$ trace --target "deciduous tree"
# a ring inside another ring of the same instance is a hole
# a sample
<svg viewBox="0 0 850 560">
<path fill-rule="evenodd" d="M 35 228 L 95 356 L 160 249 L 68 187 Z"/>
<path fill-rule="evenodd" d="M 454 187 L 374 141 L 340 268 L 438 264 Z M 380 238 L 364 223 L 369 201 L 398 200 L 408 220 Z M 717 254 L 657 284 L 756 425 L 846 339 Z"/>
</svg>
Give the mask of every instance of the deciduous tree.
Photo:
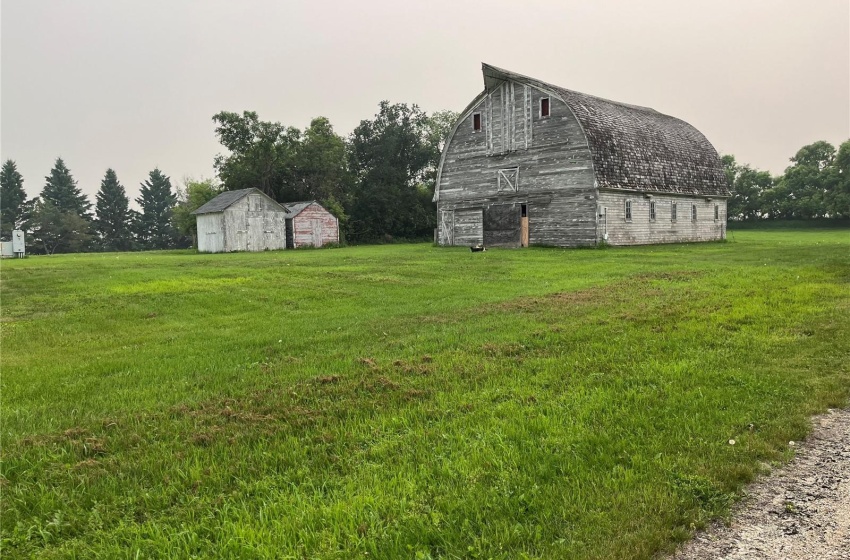
<svg viewBox="0 0 850 560">
<path fill-rule="evenodd" d="M 728 201 L 727 215 L 733 220 L 753 220 L 768 217 L 774 210 L 769 206 L 770 192 L 774 185 L 774 181 L 769 172 L 754 169 L 747 165 L 737 165 L 734 156 L 726 155 L 721 159 L 730 185 L 732 195 Z"/>
<path fill-rule="evenodd" d="M 30 241 L 36 248 L 49 255 L 56 253 L 77 252 L 84 251 L 88 246 L 92 238 L 90 222 L 73 211 L 63 211 L 57 207 L 50 201 L 39 199 L 34 201 L 32 211 L 27 222 Z"/>
<path fill-rule="evenodd" d="M 328 119 L 324 117 L 316 117 L 304 132 L 296 148 L 293 160 L 294 168 L 292 173 L 294 180 L 282 189 L 280 201 L 285 202 L 316 200 L 336 216 L 339 220 L 341 230 L 345 233 L 347 229 L 348 215 L 345 209 L 351 204 L 352 177 L 348 169 L 347 154 L 345 140 L 335 133 Z"/>
<path fill-rule="evenodd" d="M 174 209 L 174 223 L 181 234 L 191 237 L 193 247 L 197 247 L 197 224 L 196 216 L 192 215 L 193 212 L 222 192 L 223 186 L 213 179 L 207 179 L 195 180 L 191 178 L 186 178 L 184 188 L 177 187 L 177 196 L 178 202 Z"/>
<path fill-rule="evenodd" d="M 431 201 L 435 166 L 439 158 L 439 146 L 435 144 L 427 115 L 414 105 L 394 104 L 385 101 L 380 103 L 380 110 L 373 120 L 363 120 L 350 137 L 350 169 L 354 175 L 356 183 L 351 215 L 353 237 L 362 240 L 392 237 L 419 237 L 429 235 L 436 222 L 436 208 Z"/>
<path fill-rule="evenodd" d="M 215 132 L 220 142 L 230 153 L 226 155 L 219 154 L 215 159 L 214 167 L 226 190 L 234 190 L 248 188 L 257 188 L 276 200 L 280 200 L 284 187 L 293 183 L 293 160 L 300 133 L 296 128 L 286 127 L 277 122 L 260 121 L 256 112 L 246 111 L 241 114 L 223 111 L 213 116 L 213 120 L 216 124 Z"/>
</svg>

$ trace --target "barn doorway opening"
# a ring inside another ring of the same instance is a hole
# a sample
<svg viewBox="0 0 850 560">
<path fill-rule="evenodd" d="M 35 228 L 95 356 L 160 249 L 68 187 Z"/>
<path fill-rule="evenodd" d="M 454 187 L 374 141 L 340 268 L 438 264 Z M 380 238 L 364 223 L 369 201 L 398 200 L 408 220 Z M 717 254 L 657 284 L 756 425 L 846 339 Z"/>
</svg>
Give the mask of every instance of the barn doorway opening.
<svg viewBox="0 0 850 560">
<path fill-rule="evenodd" d="M 529 226 L 528 219 L 527 204 L 521 204 L 520 241 L 521 247 L 528 247 L 529 243 Z"/>
<path fill-rule="evenodd" d="M 528 245 L 528 230 L 527 205 L 516 203 L 495 203 L 485 207 L 483 214 L 483 237 L 484 245 L 488 247 L 524 247 Z"/>
</svg>

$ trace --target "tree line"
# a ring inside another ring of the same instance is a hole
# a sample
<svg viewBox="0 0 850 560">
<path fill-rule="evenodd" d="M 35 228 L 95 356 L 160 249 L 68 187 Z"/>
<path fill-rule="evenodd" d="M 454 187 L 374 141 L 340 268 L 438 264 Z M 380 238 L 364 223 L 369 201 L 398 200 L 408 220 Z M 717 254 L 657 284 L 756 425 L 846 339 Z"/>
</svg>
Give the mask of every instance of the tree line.
<svg viewBox="0 0 850 560">
<path fill-rule="evenodd" d="M 184 186 L 172 185 L 171 179 L 158 169 L 151 171 L 136 200 L 141 211 L 132 210 L 126 191 L 112 168 L 106 171 L 93 205 L 79 187 L 64 161 L 58 157 L 39 196 L 27 201 L 22 178 L 13 159 L 5 162 L 0 173 L 0 237 L 8 239 L 13 229 L 22 228 L 27 232 L 29 251 L 51 254 L 62 252 L 167 249 L 193 246 L 197 237 L 193 211 L 223 191 L 255 187 L 282 203 L 315 199 L 340 219 L 341 237 L 350 242 L 360 242 L 430 238 L 436 223 L 436 207 L 431 200 L 442 147 L 457 114 L 446 110 L 429 115 L 414 105 L 384 103 L 372 120 L 363 120 L 347 139 L 337 134 L 326 117 L 316 117 L 304 131 L 275 122 L 261 121 L 256 112 L 246 111 L 241 114 L 223 111 L 213 116 L 216 136 L 227 153 L 215 156 L 216 179 L 186 180 Z"/>
<path fill-rule="evenodd" d="M 181 245 L 181 236 L 173 222 L 173 209 L 177 201 L 170 179 L 157 168 L 150 172 L 148 179 L 141 184 L 140 195 L 136 200 L 142 211 L 131 210 L 127 193 L 113 169 L 106 169 L 94 206 L 80 188 L 62 158 L 57 158 L 39 196 L 27 201 L 23 185 L 23 179 L 13 160 L 7 160 L 0 171 L 0 236 L 7 239 L 13 229 L 20 228 L 27 232 L 28 252 L 51 254 L 60 252 L 103 251 L 119 251 L 174 248 Z"/>
<path fill-rule="evenodd" d="M 217 137 L 228 153 L 216 156 L 214 167 L 224 189 L 231 190 L 255 187 L 282 203 L 299 201 L 316 200 L 339 218 L 342 236 L 350 242 L 431 238 L 436 222 L 436 207 L 432 200 L 437 170 L 444 142 L 459 114 L 449 111 L 442 111 L 429 115 L 415 105 L 393 104 L 383 101 L 373 119 L 362 121 L 346 139 L 337 134 L 326 117 L 316 117 L 304 131 L 275 122 L 261 121 L 255 112 L 220 112 L 213 117 Z"/>
<path fill-rule="evenodd" d="M 728 218 L 735 221 L 784 220 L 807 220 L 820 219 L 845 220 L 850 218 L 850 140 L 842 143 L 837 150 L 831 143 L 820 141 L 802 147 L 791 159 L 791 164 L 781 176 L 773 176 L 768 172 L 737 163 L 734 156 L 726 155 L 721 158 L 733 194 L 727 203 Z"/>
<path fill-rule="evenodd" d="M 163 172 L 155 168 L 141 185 L 137 211 L 130 208 L 129 199 L 113 168 L 106 171 L 93 205 L 81 191 L 64 161 L 58 157 L 38 197 L 27 201 L 21 176 L 12 160 L 5 161 L 0 174 L 0 236 L 7 239 L 16 227 L 28 231 L 28 246 L 35 252 L 118 251 L 188 247 L 195 243 L 196 232 L 193 211 L 223 191 L 255 187 L 282 203 L 315 199 L 340 219 L 341 237 L 349 242 L 365 242 L 430 238 L 436 223 L 436 208 L 432 199 L 442 148 L 458 113 L 443 111 L 428 115 L 415 105 L 382 103 L 373 119 L 363 120 L 347 138 L 337 134 L 326 117 L 316 117 L 305 130 L 261 120 L 256 112 L 220 112 L 213 116 L 215 135 L 226 152 L 215 157 L 216 179 L 187 180 L 175 187 Z M 836 148 L 823 140 L 801 148 L 791 159 L 791 164 L 780 177 L 738 163 L 732 155 L 721 157 L 733 196 L 728 201 L 728 219 L 735 221 L 783 219 L 850 219 L 850 139 Z"/>
</svg>

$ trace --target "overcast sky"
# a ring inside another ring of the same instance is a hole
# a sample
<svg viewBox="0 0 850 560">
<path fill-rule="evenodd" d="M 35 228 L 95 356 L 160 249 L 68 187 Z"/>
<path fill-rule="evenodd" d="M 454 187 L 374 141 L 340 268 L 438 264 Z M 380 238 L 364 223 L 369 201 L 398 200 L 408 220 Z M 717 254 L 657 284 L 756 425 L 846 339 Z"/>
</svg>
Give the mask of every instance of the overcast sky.
<svg viewBox="0 0 850 560">
<path fill-rule="evenodd" d="M 211 117 L 219 111 L 256 110 L 263 119 L 303 128 L 317 115 L 327 116 L 339 134 L 348 135 L 361 119 L 372 118 L 381 99 L 418 104 L 426 111 L 461 110 L 483 87 L 480 66 L 482 61 L 582 92 L 652 108 L 688 121 L 704 133 L 721 153 L 730 153 L 751 165 L 781 174 L 795 150 L 812 141 L 827 140 L 836 145 L 850 137 L 850 0 L 490 0 L 485 2 L 372 0 L 345 1 L 297 0 L 1 0 L 0 15 L 0 154 L 17 162 L 29 195 L 38 195 L 56 156 L 63 157 L 83 190 L 93 198 L 107 167 L 114 168 L 133 199 L 140 183 L 156 165 L 178 182 L 186 176 L 213 176 L 212 158 L 220 151 Z"/>
</svg>

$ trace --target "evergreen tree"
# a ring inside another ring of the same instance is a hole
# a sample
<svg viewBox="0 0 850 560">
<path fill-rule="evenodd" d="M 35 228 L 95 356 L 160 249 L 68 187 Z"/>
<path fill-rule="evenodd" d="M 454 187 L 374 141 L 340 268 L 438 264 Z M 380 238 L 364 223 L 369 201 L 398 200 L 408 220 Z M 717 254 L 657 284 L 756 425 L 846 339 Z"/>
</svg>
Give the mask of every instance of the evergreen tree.
<svg viewBox="0 0 850 560">
<path fill-rule="evenodd" d="M 46 183 L 40 196 L 42 201 L 50 203 L 62 212 L 72 212 L 87 220 L 91 220 L 90 210 L 92 205 L 86 196 L 77 185 L 70 172 L 61 158 L 57 158 L 56 162 L 50 173 L 46 178 Z"/>
<path fill-rule="evenodd" d="M 15 162 L 10 159 L 4 163 L 0 172 L 0 238 L 11 239 L 11 233 L 22 220 L 23 208 L 26 201 L 26 194 L 23 187 L 23 178 L 17 169 Z"/>
<path fill-rule="evenodd" d="M 106 172 L 101 184 L 100 189 L 96 196 L 96 215 L 95 228 L 99 235 L 102 248 L 108 251 L 126 251 L 130 249 L 132 238 L 130 228 L 129 199 L 124 188 L 120 183 L 114 170 L 110 168 Z"/>
<path fill-rule="evenodd" d="M 170 178 L 166 176 L 157 168 L 150 172 L 149 179 L 142 183 L 140 191 L 140 197 L 136 199 L 142 210 L 137 223 L 137 231 L 144 248 L 151 249 L 165 249 L 174 247 L 177 241 L 177 232 L 173 222 L 173 209 L 178 199 L 172 189 Z"/>
</svg>

